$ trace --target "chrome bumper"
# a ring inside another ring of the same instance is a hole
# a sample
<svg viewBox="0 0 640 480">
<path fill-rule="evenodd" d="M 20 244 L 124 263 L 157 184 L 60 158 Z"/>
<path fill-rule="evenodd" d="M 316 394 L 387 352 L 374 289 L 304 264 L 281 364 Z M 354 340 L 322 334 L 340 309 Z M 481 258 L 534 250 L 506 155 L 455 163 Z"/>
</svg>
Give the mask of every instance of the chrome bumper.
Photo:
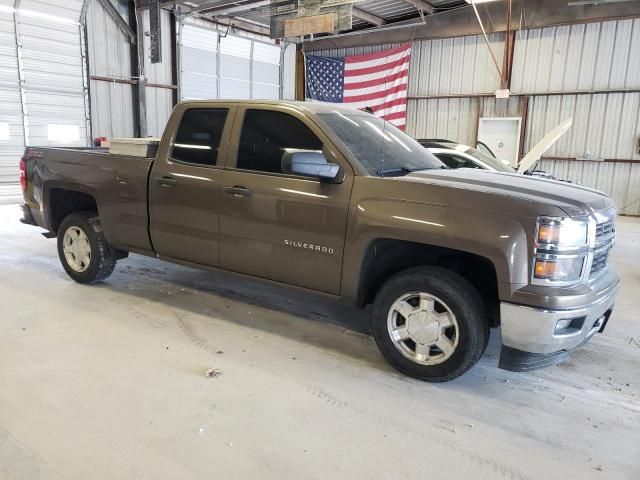
<svg viewBox="0 0 640 480">
<path fill-rule="evenodd" d="M 547 354 L 574 349 L 587 341 L 596 333 L 602 330 L 612 310 L 619 287 L 617 286 L 601 298 L 592 304 L 578 308 L 559 310 L 548 310 L 529 307 L 502 302 L 500 307 L 501 315 L 502 345 L 506 347 L 524 352 Z M 581 326 L 567 331 L 556 332 L 556 327 L 559 321 L 575 319 L 575 325 Z"/>
</svg>

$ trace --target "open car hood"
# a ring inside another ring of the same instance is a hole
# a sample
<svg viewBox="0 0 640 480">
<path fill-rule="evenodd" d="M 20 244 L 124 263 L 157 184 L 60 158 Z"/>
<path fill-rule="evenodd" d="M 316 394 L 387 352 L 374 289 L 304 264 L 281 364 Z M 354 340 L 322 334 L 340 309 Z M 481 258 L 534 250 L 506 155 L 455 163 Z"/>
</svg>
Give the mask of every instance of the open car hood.
<svg viewBox="0 0 640 480">
<path fill-rule="evenodd" d="M 573 122 L 572 116 L 562 122 L 544 136 L 542 140 L 535 145 L 522 159 L 518 165 L 517 172 L 521 174 L 533 168 L 542 155 L 572 126 Z"/>
</svg>

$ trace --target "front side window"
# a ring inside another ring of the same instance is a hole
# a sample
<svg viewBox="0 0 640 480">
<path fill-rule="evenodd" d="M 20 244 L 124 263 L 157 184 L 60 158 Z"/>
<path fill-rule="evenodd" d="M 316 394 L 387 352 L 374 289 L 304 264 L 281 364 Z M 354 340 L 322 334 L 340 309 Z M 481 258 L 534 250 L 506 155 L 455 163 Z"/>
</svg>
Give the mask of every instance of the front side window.
<svg viewBox="0 0 640 480">
<path fill-rule="evenodd" d="M 228 111 L 227 109 L 194 108 L 185 111 L 178 129 L 171 156 L 175 160 L 187 163 L 210 166 L 216 165 L 220 143 Z"/>
<path fill-rule="evenodd" d="M 317 114 L 346 146 L 371 175 L 382 176 L 392 176 L 405 175 L 413 171 L 444 168 L 443 164 L 432 154 L 420 144 L 396 127 L 382 119 L 366 113 L 356 111 L 348 112 L 332 111 Z"/>
<path fill-rule="evenodd" d="M 237 168 L 242 169 L 273 173 L 282 173 L 282 157 L 286 149 L 322 150 L 322 143 L 317 137 L 303 122 L 292 116 L 282 112 L 255 109 L 246 111 L 238 151 Z"/>
</svg>

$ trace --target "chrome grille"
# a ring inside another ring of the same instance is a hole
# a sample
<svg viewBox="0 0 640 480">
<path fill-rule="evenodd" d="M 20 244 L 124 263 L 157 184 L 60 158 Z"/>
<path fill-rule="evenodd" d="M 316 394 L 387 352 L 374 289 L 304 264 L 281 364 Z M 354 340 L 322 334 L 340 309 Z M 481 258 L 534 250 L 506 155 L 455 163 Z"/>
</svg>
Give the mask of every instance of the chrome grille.
<svg viewBox="0 0 640 480">
<path fill-rule="evenodd" d="M 611 247 L 609 246 L 599 251 L 594 252 L 594 255 L 590 271 L 590 278 L 594 278 L 596 276 L 606 268 L 608 260 L 609 252 Z"/>
<path fill-rule="evenodd" d="M 595 243 L 595 250 L 593 254 L 593 258 L 589 274 L 589 278 L 591 279 L 596 277 L 605 270 L 608 262 L 609 253 L 614 242 L 615 236 L 615 228 L 613 218 L 599 223 L 596 226 Z"/>
<path fill-rule="evenodd" d="M 600 245 L 606 242 L 612 238 L 615 232 L 613 219 L 609 221 L 598 223 L 596 227 L 596 245 Z"/>
</svg>

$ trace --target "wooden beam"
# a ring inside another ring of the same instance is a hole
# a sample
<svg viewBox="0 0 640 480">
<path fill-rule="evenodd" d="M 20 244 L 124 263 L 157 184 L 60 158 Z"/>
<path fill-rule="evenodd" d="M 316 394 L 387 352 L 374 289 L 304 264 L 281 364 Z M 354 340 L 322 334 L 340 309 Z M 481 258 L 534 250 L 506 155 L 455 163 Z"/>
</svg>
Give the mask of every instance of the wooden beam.
<svg viewBox="0 0 640 480">
<path fill-rule="evenodd" d="M 373 25 L 379 26 L 383 25 L 388 22 L 383 18 L 361 9 L 354 6 L 352 9 L 352 14 L 356 17 L 369 23 Z"/>
</svg>

